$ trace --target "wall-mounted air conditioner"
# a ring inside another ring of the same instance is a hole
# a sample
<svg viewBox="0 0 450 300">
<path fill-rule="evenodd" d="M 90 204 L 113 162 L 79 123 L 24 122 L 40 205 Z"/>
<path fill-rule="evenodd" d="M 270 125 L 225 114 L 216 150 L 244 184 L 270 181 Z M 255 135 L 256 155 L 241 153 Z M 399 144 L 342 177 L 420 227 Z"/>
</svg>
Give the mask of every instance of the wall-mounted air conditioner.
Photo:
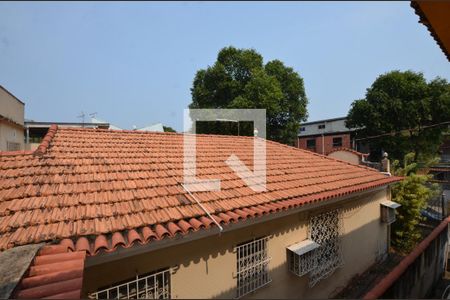
<svg viewBox="0 0 450 300">
<path fill-rule="evenodd" d="M 289 270 L 290 271 L 298 276 L 302 276 L 308 273 L 312 270 L 317 267 L 317 250 L 320 246 L 320 245 L 311 240 L 308 239 L 293 245 L 287 247 L 287 258 Z"/>
<path fill-rule="evenodd" d="M 396 209 L 402 205 L 392 201 L 384 201 L 382 202 L 381 203 L 381 218 L 382 222 L 384 222 L 390 224 L 396 221 Z"/>
</svg>

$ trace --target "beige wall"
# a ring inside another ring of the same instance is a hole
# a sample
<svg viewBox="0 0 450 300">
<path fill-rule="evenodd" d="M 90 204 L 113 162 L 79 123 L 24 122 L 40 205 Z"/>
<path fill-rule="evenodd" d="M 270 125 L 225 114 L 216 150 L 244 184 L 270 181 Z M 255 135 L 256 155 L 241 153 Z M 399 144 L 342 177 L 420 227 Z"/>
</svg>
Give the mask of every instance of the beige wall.
<svg viewBox="0 0 450 300">
<path fill-rule="evenodd" d="M 344 262 L 342 267 L 312 288 L 308 288 L 308 280 L 305 276 L 300 278 L 288 271 L 286 263 L 286 247 L 307 238 L 308 223 L 309 215 L 320 211 L 307 211 L 229 232 L 129 258 L 86 268 L 84 287 L 87 292 L 91 292 L 114 283 L 135 277 L 136 273 L 141 274 L 167 267 L 175 267 L 171 280 L 171 294 L 173 298 L 232 298 L 236 296 L 236 254 L 232 251 L 236 245 L 254 238 L 269 235 L 268 252 L 271 259 L 269 266 L 272 282 L 246 297 L 251 298 L 323 298 L 332 296 L 347 284 L 352 277 L 370 267 L 379 255 L 387 251 L 387 225 L 380 222 L 380 202 L 388 196 L 387 188 L 355 199 L 348 200 L 344 203 L 328 206 L 325 210 L 338 207 L 342 208 L 342 246 Z"/>
<path fill-rule="evenodd" d="M 335 151 L 329 154 L 328 155 L 328 156 L 334 158 L 351 163 L 352 164 L 358 165 L 360 162 L 360 158 L 357 154 L 349 152 L 350 151 Z"/>
<path fill-rule="evenodd" d="M 24 150 L 24 132 L 23 128 L 24 122 L 24 104 L 20 102 L 13 96 L 1 87 L 0 88 L 0 151 L 7 151 L 7 142 L 20 143 L 20 150 Z M 1 116 L 7 119 L 13 121 L 2 120 Z M 19 124 L 20 125 L 13 124 L 12 122 Z"/>
</svg>

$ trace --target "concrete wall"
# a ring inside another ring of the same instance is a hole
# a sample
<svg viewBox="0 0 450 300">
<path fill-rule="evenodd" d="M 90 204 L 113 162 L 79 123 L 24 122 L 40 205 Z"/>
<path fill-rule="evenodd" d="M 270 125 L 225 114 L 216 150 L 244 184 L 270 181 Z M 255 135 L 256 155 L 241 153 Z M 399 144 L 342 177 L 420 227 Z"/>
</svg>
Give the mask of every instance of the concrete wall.
<svg viewBox="0 0 450 300">
<path fill-rule="evenodd" d="M 85 268 L 84 292 L 92 292 L 124 280 L 134 278 L 136 274 L 142 274 L 169 267 L 175 268 L 171 277 L 171 298 L 232 298 L 236 296 L 236 255 L 233 248 L 238 244 L 258 237 L 269 236 L 268 253 L 271 258 L 269 265 L 269 273 L 272 279 L 271 283 L 251 294 L 246 298 L 324 298 L 332 296 L 345 286 L 355 274 L 363 272 L 387 251 L 387 225 L 380 222 L 380 203 L 389 196 L 388 188 L 376 191 L 313 211 L 306 211 L 217 235 L 123 259 Z M 344 263 L 342 267 L 312 288 L 308 286 L 307 276 L 299 277 L 289 272 L 286 263 L 286 247 L 306 239 L 308 235 L 308 220 L 311 214 L 335 208 L 342 208 L 342 247 Z"/>
<path fill-rule="evenodd" d="M 356 165 L 360 164 L 360 156 L 354 153 L 347 151 L 335 151 L 329 154 L 328 155 L 328 156 L 334 158 L 351 163 Z"/>
<path fill-rule="evenodd" d="M 335 120 L 325 120 L 321 122 L 315 122 L 311 124 L 303 124 L 299 127 L 304 129 L 302 132 L 301 128 L 299 134 L 300 137 L 310 135 L 317 135 L 325 133 L 325 134 L 329 133 L 338 132 L 346 132 L 351 130 L 345 126 L 345 119 L 339 119 Z M 325 125 L 325 128 L 321 129 L 319 129 L 319 125 Z"/>
<path fill-rule="evenodd" d="M 8 142 L 15 143 L 19 143 L 20 150 L 24 150 L 24 133 L 23 129 L 24 121 L 24 104 L 18 100 L 3 88 L 0 85 L 0 151 L 8 151 Z"/>
<path fill-rule="evenodd" d="M 342 146 L 335 148 L 351 148 L 350 134 L 348 132 L 347 134 L 325 135 L 322 139 L 322 136 L 302 137 L 298 137 L 298 147 L 302 149 L 306 149 L 322 154 L 326 155 L 327 154 L 334 149 L 333 144 L 333 138 L 338 137 L 342 137 Z M 311 139 L 315 139 L 316 143 L 316 149 L 311 149 L 307 148 L 307 140 Z M 322 144 L 325 146 L 322 148 Z"/>
</svg>

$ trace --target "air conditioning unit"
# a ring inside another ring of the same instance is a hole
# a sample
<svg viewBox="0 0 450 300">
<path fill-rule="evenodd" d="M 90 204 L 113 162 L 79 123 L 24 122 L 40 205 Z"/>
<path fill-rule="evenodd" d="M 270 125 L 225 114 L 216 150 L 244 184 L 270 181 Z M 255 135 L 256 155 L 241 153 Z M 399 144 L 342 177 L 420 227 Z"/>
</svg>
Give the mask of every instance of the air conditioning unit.
<svg viewBox="0 0 450 300">
<path fill-rule="evenodd" d="M 389 224 L 393 223 L 396 219 L 396 209 L 402 205 L 392 201 L 384 201 L 382 202 L 381 203 L 381 218 L 382 222 Z"/>
<path fill-rule="evenodd" d="M 320 245 L 311 240 L 307 239 L 299 243 L 287 247 L 287 258 L 289 270 L 293 273 L 298 276 L 302 276 L 308 273 L 312 270 L 317 267 L 317 250 L 320 246 Z"/>
</svg>

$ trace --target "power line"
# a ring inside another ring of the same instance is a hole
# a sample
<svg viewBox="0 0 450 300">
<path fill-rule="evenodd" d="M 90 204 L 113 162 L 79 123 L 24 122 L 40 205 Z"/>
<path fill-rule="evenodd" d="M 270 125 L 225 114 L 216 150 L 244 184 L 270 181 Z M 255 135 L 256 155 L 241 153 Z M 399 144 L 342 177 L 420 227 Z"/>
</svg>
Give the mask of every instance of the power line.
<svg viewBox="0 0 450 300">
<path fill-rule="evenodd" d="M 355 139 L 355 141 L 359 141 L 363 140 L 372 139 L 385 136 L 392 136 L 397 133 L 401 133 L 407 131 L 417 131 L 420 129 L 416 128 L 407 128 L 409 129 L 405 129 L 397 131 L 390 131 L 392 132 L 377 135 L 363 138 Z M 439 126 L 443 125 L 450 124 L 450 121 L 445 121 L 445 122 L 429 125 L 421 127 L 420 130 Z"/>
</svg>

